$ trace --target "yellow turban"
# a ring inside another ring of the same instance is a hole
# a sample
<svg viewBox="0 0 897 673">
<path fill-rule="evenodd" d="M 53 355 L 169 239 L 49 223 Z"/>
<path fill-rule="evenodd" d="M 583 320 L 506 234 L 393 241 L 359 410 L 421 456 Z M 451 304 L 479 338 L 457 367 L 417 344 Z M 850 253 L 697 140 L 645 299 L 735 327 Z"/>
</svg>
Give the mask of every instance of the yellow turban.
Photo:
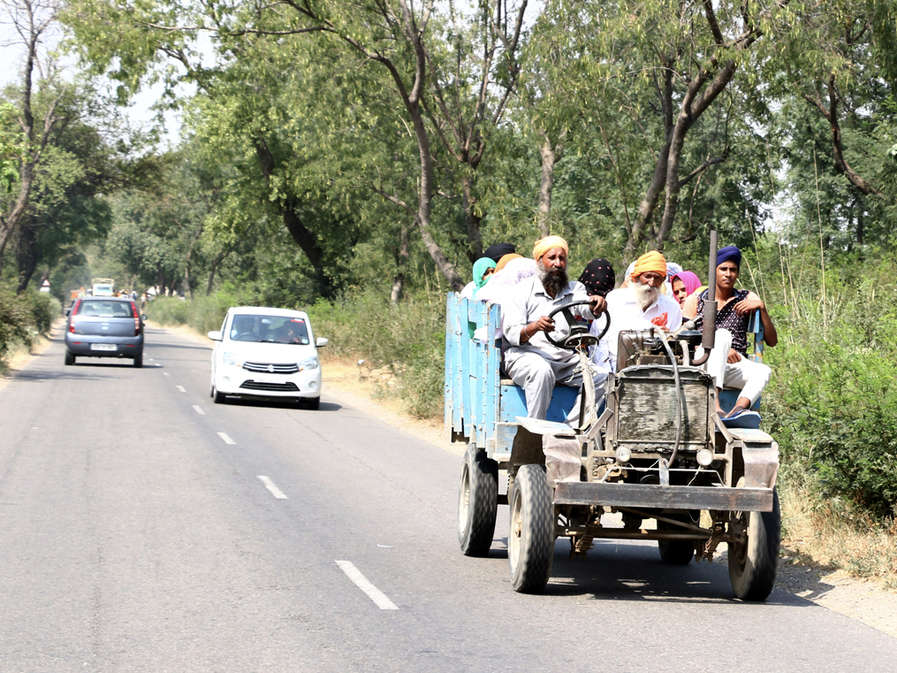
<svg viewBox="0 0 897 673">
<path fill-rule="evenodd" d="M 569 254 L 569 248 L 567 243 L 561 236 L 548 236 L 537 241 L 534 246 L 533 253 L 533 258 L 538 261 L 545 253 L 554 248 L 562 248 L 565 252 Z"/>
<path fill-rule="evenodd" d="M 514 259 L 518 258 L 522 258 L 522 255 L 515 253 L 509 253 L 502 256 L 499 260 L 495 268 L 496 273 L 497 272 L 503 269 L 508 263 Z"/>
<path fill-rule="evenodd" d="M 637 259 L 631 274 L 631 279 L 634 279 L 641 274 L 647 272 L 656 272 L 665 277 L 667 269 L 665 258 L 661 253 L 655 250 L 644 254 Z"/>
</svg>

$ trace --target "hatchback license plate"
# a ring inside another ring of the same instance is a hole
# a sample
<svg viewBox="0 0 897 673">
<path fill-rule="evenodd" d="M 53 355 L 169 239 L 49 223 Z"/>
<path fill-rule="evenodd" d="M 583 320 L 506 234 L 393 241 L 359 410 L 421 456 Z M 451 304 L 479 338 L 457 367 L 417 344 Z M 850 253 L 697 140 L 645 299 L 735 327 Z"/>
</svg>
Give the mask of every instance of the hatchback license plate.
<svg viewBox="0 0 897 673">
<path fill-rule="evenodd" d="M 96 351 L 116 351 L 117 349 L 116 344 L 94 343 L 96 344 L 91 344 L 91 350 Z"/>
</svg>

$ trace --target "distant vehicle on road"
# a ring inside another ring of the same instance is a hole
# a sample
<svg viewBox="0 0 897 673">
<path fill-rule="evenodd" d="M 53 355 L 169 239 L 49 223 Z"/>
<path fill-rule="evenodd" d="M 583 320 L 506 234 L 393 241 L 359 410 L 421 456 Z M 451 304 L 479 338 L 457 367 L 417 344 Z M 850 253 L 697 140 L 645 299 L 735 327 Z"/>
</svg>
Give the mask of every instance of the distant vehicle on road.
<svg viewBox="0 0 897 673">
<path fill-rule="evenodd" d="M 94 278 L 92 281 L 92 296 L 106 296 L 110 297 L 114 296 L 114 279 L 108 278 Z"/>
<path fill-rule="evenodd" d="M 68 314 L 65 336 L 66 351 L 65 356 L 65 365 L 73 365 L 78 357 L 107 357 L 132 358 L 134 367 L 142 367 L 144 340 L 144 317 L 138 311 L 136 304 L 133 300 L 113 297 L 86 297 L 76 299 Z"/>
<path fill-rule="evenodd" d="M 315 338 L 308 316 L 303 311 L 265 307 L 244 306 L 229 308 L 220 330 L 208 332 L 208 337 L 216 342 L 211 359 L 210 395 L 217 404 L 223 401 L 227 395 L 251 398 L 290 399 L 304 402 L 315 410 L 319 407 L 321 387 L 321 370 L 317 350 L 328 343 L 327 338 Z"/>
</svg>

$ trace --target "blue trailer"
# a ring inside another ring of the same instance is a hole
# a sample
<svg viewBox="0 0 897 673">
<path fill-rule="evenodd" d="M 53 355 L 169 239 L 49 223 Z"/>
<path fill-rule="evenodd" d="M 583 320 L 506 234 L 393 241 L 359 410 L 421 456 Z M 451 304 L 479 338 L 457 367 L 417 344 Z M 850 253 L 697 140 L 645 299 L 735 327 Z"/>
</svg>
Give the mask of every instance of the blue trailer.
<svg viewBox="0 0 897 673">
<path fill-rule="evenodd" d="M 773 587 L 781 518 L 774 486 L 778 465 L 778 445 L 763 430 L 725 427 L 715 410 L 716 392 L 710 378 L 694 360 L 702 334 L 687 331 L 675 339 L 653 329 L 643 333 L 621 332 L 620 348 L 629 348 L 629 364 L 609 376 L 601 413 L 588 405 L 578 428 L 564 422 L 580 391 L 557 385 L 545 420 L 527 418 L 524 391 L 502 375 L 501 307 L 449 293 L 446 302 L 445 378 L 445 424 L 453 441 L 467 444 L 459 484 L 458 537 L 464 555 L 486 556 L 492 545 L 498 505 L 510 505 L 508 552 L 513 589 L 523 592 L 541 592 L 549 581 L 556 537 L 567 537 L 573 556 L 585 556 L 594 538 L 655 539 L 662 559 L 674 566 L 712 557 L 720 542 L 728 543 L 730 576 L 736 596 L 763 601 Z M 589 367 L 582 338 L 569 347 L 578 349 L 581 367 Z M 583 392 L 586 400 L 595 400 L 589 374 Z M 567 470 L 552 466 L 558 452 Z M 613 523 L 601 518 L 606 514 L 619 514 Z M 650 518 L 658 522 L 654 528 L 641 525 Z"/>
</svg>

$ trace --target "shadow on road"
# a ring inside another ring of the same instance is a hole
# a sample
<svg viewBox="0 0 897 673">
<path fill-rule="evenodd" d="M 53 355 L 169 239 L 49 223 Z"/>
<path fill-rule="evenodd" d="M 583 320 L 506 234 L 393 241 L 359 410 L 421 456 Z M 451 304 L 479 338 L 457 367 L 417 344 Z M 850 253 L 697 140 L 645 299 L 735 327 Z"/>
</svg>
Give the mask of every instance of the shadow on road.
<svg viewBox="0 0 897 673">
<path fill-rule="evenodd" d="M 569 558 L 569 544 L 565 538 L 556 542 L 551 576 L 544 595 L 565 596 L 590 596 L 597 600 L 659 600 L 682 603 L 738 603 L 742 601 L 733 597 L 724 553 L 720 557 L 724 562 L 692 562 L 685 566 L 670 565 L 662 562 L 654 544 L 621 543 L 611 540 L 596 540 L 592 548 L 585 557 Z M 764 604 L 796 606 L 813 606 L 812 601 L 795 595 L 778 583 Z M 493 548 L 489 558 L 507 559 L 507 549 Z M 499 538 L 505 546 L 507 538 Z"/>
<path fill-rule="evenodd" d="M 261 407 L 280 408 L 294 410 L 298 409 L 312 411 L 316 413 L 325 412 L 333 412 L 342 409 L 342 405 L 334 402 L 321 401 L 319 409 L 313 410 L 304 402 L 296 402 L 291 400 L 277 399 L 260 399 L 234 398 L 226 397 L 222 404 L 228 404 L 252 407 Z"/>
</svg>

